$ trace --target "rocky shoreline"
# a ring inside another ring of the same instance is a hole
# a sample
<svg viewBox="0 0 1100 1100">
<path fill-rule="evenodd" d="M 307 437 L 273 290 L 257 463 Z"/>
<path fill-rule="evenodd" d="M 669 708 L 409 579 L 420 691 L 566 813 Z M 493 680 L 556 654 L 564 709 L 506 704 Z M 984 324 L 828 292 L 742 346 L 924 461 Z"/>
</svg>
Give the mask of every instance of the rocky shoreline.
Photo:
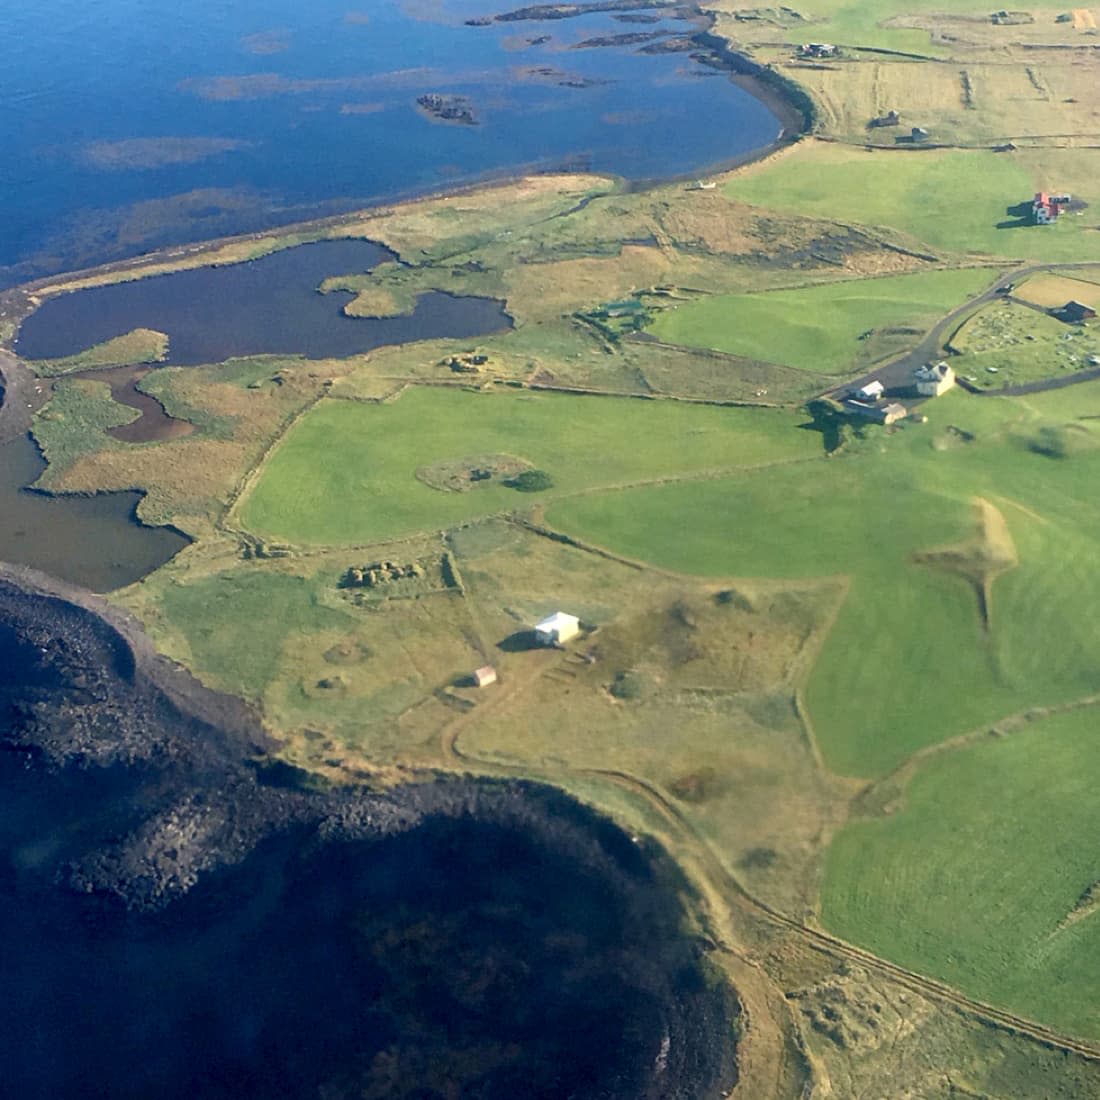
<svg viewBox="0 0 1100 1100">
<path fill-rule="evenodd" d="M 552 863 L 567 880 L 596 884 L 624 928 L 608 942 L 606 961 L 624 983 L 624 1006 L 645 1003 L 647 1064 L 630 1064 L 627 1088 L 622 1052 L 592 1064 L 617 1076 L 586 1095 L 629 1100 L 636 1096 L 717 1097 L 736 1080 L 735 1001 L 721 982 L 708 980 L 704 944 L 684 931 L 686 882 L 667 857 L 556 790 L 529 783 L 435 777 L 388 791 L 363 786 L 328 787 L 269 756 L 273 745 L 255 713 L 238 699 L 212 692 L 155 650 L 137 622 L 97 597 L 28 569 L 0 565 L 0 656 L 10 673 L 0 681 L 0 784 L 7 806 L 29 799 L 25 826 L 9 811 L 4 830 L 54 836 L 49 840 L 6 841 L 11 851 L 34 850 L 31 872 L 18 860 L 0 875 L 0 895 L 11 874 L 27 879 L 51 907 L 59 891 L 97 905 L 96 926 L 123 929 L 140 920 L 160 936 L 177 925 L 196 891 L 218 910 L 212 919 L 229 920 L 241 875 L 306 876 L 353 856 L 367 870 L 381 845 L 434 846 L 453 851 L 460 874 L 463 844 L 504 844 L 507 851 L 531 851 L 513 868 L 494 870 L 482 888 L 496 891 L 495 876 L 520 874 L 534 909 L 513 915 L 527 934 L 540 921 L 536 866 Z M 506 993 L 537 1013 L 520 985 Z M 480 920 L 480 900 L 460 921 Z M 495 1010 L 478 1025 L 493 1029 L 498 1023 Z M 537 1044 L 570 1042 L 566 1032 Z M 503 943 L 485 945 L 491 953 L 511 950 Z M 600 1025 L 616 1028 L 617 1009 Z M 391 918 L 379 911 L 370 920 L 384 924 Z M 411 980 L 400 967 L 394 980 Z"/>
<path fill-rule="evenodd" d="M 36 394 L 35 389 L 37 383 L 33 374 L 15 355 L 0 349 L 0 445 L 25 434 L 30 430 Z"/>
</svg>

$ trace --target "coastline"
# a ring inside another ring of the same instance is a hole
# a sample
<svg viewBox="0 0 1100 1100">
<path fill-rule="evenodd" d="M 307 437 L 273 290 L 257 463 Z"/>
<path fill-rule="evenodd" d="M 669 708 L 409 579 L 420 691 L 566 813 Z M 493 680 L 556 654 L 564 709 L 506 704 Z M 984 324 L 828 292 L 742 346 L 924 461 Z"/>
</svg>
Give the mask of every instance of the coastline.
<svg viewBox="0 0 1100 1100">
<path fill-rule="evenodd" d="M 611 189 L 635 192 L 711 174 L 733 171 L 767 159 L 812 131 L 816 119 L 812 100 L 797 84 L 735 49 L 728 40 L 714 33 L 715 17 L 694 4 L 693 17 L 702 28 L 689 37 L 711 56 L 696 58 L 696 64 L 713 67 L 764 104 L 776 117 L 780 128 L 772 142 L 690 172 L 633 180 L 621 176 L 518 165 L 485 173 L 456 185 L 406 192 L 337 214 L 287 223 L 268 229 L 208 239 L 191 244 L 169 245 L 134 256 L 38 279 L 0 290 L 0 350 L 14 350 L 20 324 L 40 303 L 40 296 L 70 292 L 92 285 L 129 281 L 183 270 L 234 263 L 339 234 L 340 229 L 363 220 L 423 204 L 520 186 L 526 181 L 560 179 L 580 186 L 607 182 Z M 229 249 L 251 246 L 266 246 L 254 254 L 235 257 L 218 255 Z"/>
<path fill-rule="evenodd" d="M 0 562 L 0 589 L 13 588 L 24 596 L 62 603 L 93 616 L 118 636 L 132 659 L 135 677 L 144 679 L 182 712 L 227 733 L 253 753 L 269 753 L 277 747 L 276 742 L 265 732 L 255 709 L 239 697 L 217 692 L 205 686 L 184 667 L 158 651 L 140 621 L 126 611 L 87 589 L 26 566 Z"/>
</svg>

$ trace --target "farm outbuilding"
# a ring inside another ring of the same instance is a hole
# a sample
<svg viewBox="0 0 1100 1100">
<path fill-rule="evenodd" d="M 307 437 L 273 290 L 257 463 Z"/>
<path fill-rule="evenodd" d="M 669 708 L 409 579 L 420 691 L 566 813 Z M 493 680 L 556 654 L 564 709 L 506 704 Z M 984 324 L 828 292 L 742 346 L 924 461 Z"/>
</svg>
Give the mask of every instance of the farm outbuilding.
<svg viewBox="0 0 1100 1100">
<path fill-rule="evenodd" d="M 858 416 L 886 426 L 905 418 L 908 414 L 907 406 L 899 402 L 869 402 L 848 398 L 841 405 L 848 414 Z"/>
<path fill-rule="evenodd" d="M 883 397 L 885 392 L 885 387 L 881 381 L 875 379 L 859 388 L 856 392 L 855 396 L 858 400 L 865 401 L 876 401 Z"/>
<path fill-rule="evenodd" d="M 479 688 L 483 688 L 496 683 L 498 679 L 497 673 L 494 667 L 490 665 L 486 665 L 475 670 L 472 677 L 475 686 Z"/>
<path fill-rule="evenodd" d="M 577 617 L 564 612 L 558 611 L 537 623 L 534 628 L 535 639 L 540 645 L 549 646 L 560 645 L 580 634 L 580 623 Z"/>
<path fill-rule="evenodd" d="M 1090 306 L 1077 300 L 1070 300 L 1054 313 L 1060 319 L 1069 323 L 1079 323 L 1096 318 L 1096 310 Z"/>
<path fill-rule="evenodd" d="M 809 43 L 798 46 L 798 55 L 803 58 L 813 58 L 817 59 L 830 58 L 836 58 L 839 54 L 839 49 L 835 44 L 827 43 Z"/>
<path fill-rule="evenodd" d="M 1034 197 L 1032 204 L 1033 223 L 1040 225 L 1046 225 L 1053 224 L 1065 209 L 1072 201 L 1072 195 L 1056 195 L 1045 192 L 1037 192 Z"/>
</svg>

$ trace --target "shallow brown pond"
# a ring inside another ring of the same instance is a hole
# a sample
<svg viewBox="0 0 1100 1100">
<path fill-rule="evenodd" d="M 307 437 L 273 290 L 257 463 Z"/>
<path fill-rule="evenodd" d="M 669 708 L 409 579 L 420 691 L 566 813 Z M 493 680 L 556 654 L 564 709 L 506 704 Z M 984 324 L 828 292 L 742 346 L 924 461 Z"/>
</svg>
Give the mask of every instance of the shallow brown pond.
<svg viewBox="0 0 1100 1100">
<path fill-rule="evenodd" d="M 127 424 L 108 429 L 106 433 L 123 442 L 136 443 L 161 442 L 186 436 L 194 432 L 194 425 L 187 421 L 170 416 L 160 401 L 140 389 L 139 384 L 154 369 L 147 366 L 128 366 L 105 370 L 84 372 L 74 377 L 106 383 L 110 387 L 113 401 L 142 413 L 139 418 Z"/>
<path fill-rule="evenodd" d="M 135 582 L 166 562 L 189 542 L 181 533 L 169 528 L 149 528 L 134 519 L 140 494 L 134 492 L 54 497 L 22 489 L 35 481 L 46 465 L 30 437 L 21 437 L 0 445 L 0 561 L 28 565 L 97 591 L 106 591 Z"/>
</svg>

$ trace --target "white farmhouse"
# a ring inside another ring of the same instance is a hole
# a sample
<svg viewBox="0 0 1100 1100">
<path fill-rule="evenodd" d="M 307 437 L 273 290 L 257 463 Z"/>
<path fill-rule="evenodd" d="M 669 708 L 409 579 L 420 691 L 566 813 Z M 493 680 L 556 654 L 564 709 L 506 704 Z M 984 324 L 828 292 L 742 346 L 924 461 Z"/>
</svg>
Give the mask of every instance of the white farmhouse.
<svg viewBox="0 0 1100 1100">
<path fill-rule="evenodd" d="M 914 382 L 917 393 L 922 396 L 937 397 L 951 389 L 956 383 L 956 376 L 953 368 L 943 361 L 932 364 L 927 364 L 916 369 L 914 373 Z"/>
<path fill-rule="evenodd" d="M 540 645 L 549 646 L 561 645 L 576 636 L 580 633 L 580 623 L 578 617 L 559 611 L 535 624 L 534 631 L 536 640 Z"/>
</svg>

